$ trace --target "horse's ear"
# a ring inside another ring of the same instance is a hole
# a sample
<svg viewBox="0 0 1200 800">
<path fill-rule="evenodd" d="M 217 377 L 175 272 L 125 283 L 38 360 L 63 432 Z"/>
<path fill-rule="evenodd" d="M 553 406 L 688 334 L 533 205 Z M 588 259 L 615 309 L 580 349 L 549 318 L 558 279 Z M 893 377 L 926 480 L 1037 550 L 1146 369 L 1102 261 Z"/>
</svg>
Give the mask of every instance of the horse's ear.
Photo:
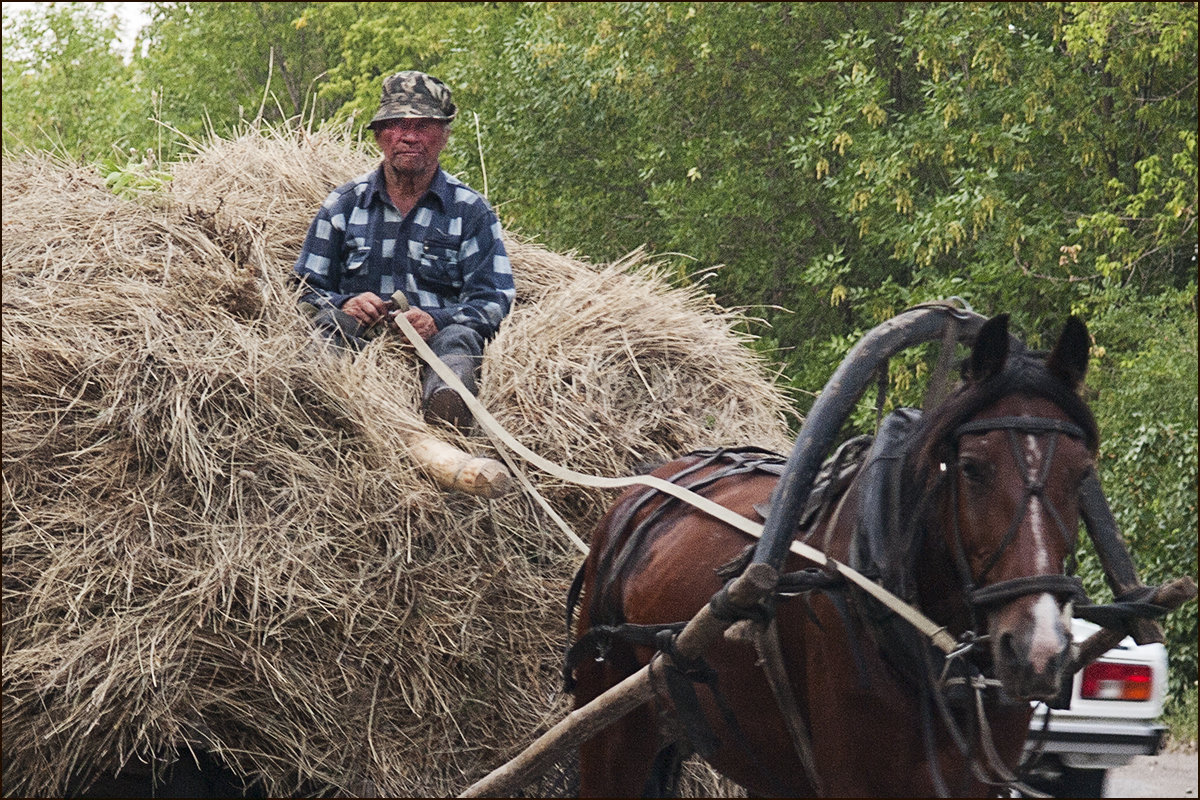
<svg viewBox="0 0 1200 800">
<path fill-rule="evenodd" d="M 1047 360 L 1047 369 L 1054 375 L 1063 381 L 1074 390 L 1078 389 L 1086 373 L 1089 357 L 1090 341 L 1086 325 L 1073 315 L 1067 321 L 1059 338 Z"/>
<path fill-rule="evenodd" d="M 1006 314 L 1001 314 L 985 322 L 977 336 L 967 366 L 966 378 L 973 382 L 980 382 L 992 377 L 1003 370 L 1009 351 L 1008 321 L 1010 317 Z"/>
</svg>

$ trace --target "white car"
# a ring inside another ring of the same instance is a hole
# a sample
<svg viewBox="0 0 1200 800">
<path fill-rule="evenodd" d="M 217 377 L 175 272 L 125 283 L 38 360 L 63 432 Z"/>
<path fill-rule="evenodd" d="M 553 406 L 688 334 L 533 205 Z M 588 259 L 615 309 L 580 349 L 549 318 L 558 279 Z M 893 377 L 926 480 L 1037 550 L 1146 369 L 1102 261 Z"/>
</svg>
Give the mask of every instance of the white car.
<svg viewBox="0 0 1200 800">
<path fill-rule="evenodd" d="M 1069 710 L 1051 710 L 1049 726 L 1044 730 L 1046 706 L 1037 703 L 1026 746 L 1027 759 L 1041 746 L 1041 755 L 1034 763 L 1028 782 L 1034 788 L 1057 797 L 1102 797 L 1108 769 L 1129 764 L 1135 755 L 1158 754 L 1166 728 L 1158 722 L 1167 685 L 1167 655 L 1163 644 L 1136 645 L 1129 637 L 1074 676 Z M 1082 642 L 1099 628 L 1090 622 L 1073 619 L 1073 635 L 1076 642 Z"/>
</svg>

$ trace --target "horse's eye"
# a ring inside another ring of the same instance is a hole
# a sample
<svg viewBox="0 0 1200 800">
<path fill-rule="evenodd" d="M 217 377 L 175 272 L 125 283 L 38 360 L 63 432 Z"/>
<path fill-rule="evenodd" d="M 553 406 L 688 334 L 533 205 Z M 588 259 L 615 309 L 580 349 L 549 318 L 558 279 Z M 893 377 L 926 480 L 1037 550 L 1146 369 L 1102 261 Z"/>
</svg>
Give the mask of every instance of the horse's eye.
<svg viewBox="0 0 1200 800">
<path fill-rule="evenodd" d="M 988 464 L 968 457 L 961 457 L 959 460 L 959 469 L 964 478 L 972 483 L 980 485 L 986 483 L 990 474 L 990 469 Z"/>
</svg>

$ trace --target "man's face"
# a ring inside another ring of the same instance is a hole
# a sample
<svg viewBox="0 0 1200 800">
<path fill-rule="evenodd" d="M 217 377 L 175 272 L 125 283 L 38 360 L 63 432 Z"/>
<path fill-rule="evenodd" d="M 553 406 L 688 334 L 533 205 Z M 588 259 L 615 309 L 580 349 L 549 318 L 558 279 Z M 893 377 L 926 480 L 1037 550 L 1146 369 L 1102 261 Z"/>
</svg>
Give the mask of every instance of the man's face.
<svg viewBox="0 0 1200 800">
<path fill-rule="evenodd" d="M 381 122 L 375 128 L 376 141 L 388 166 L 398 174 L 408 176 L 421 176 L 433 170 L 436 166 L 441 152 L 447 143 L 449 134 L 449 125 L 438 120 L 423 118 L 403 118 Z"/>
</svg>

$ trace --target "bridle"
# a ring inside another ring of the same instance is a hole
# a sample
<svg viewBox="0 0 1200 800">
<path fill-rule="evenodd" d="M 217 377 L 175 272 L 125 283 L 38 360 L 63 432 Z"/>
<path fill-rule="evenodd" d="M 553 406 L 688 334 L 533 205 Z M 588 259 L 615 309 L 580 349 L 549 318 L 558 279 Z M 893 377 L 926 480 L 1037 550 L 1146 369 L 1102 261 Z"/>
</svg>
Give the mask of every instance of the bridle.
<svg viewBox="0 0 1200 800">
<path fill-rule="evenodd" d="M 966 659 L 975 646 L 988 638 L 980 635 L 980 612 L 1023 596 L 1042 593 L 1087 601 L 1081 580 L 1072 574 L 1075 568 L 1075 534 L 1069 530 L 1058 511 L 1043 494 L 1061 435 L 1084 441 L 1088 440 L 1082 426 L 1048 417 L 1009 417 L 976 419 L 955 427 L 949 437 L 957 453 L 962 436 L 1005 430 L 1014 459 L 1022 473 L 1023 493 L 1019 508 L 995 551 L 977 575 L 973 575 L 966 556 L 958 510 L 958 470 L 947 468 L 942 474 L 948 478 L 953 521 L 951 540 L 955 566 L 970 615 L 970 628 L 960 637 L 962 648 L 944 658 L 939 669 L 927 650 L 925 657 L 928 682 L 922 692 L 920 723 L 930 763 L 930 771 L 938 796 L 953 796 L 937 764 L 933 742 L 932 716 L 936 711 L 959 751 L 965 756 L 976 779 L 988 785 L 1021 789 L 1029 796 L 1040 796 L 1025 786 L 996 752 L 984 708 L 984 692 L 1000 687 L 998 679 L 984 675 Z M 1032 497 L 1037 499 L 1053 521 L 1070 554 L 1064 574 L 1025 576 L 988 584 L 988 576 L 1015 539 L 1027 515 Z M 1049 437 L 1049 444 L 1036 474 L 1024 457 L 1018 437 L 1020 433 Z M 960 706 L 964 701 L 973 712 L 981 752 L 976 751 L 950 707 L 950 694 L 956 694 Z"/>
<path fill-rule="evenodd" d="M 948 470 L 952 503 L 953 533 L 951 538 L 955 564 L 972 616 L 972 629 L 978 630 L 976 611 L 1005 603 L 1022 596 L 1043 593 L 1074 599 L 1086 597 L 1081 580 L 1072 574 L 1075 568 L 1074 549 L 1076 534 L 1069 530 L 1055 507 L 1044 495 L 1045 483 L 1049 476 L 1060 435 L 1082 440 L 1086 439 L 1083 429 L 1075 423 L 1043 417 L 1001 417 L 974 420 L 963 424 L 954 429 L 952 436 L 956 452 L 962 436 L 1001 430 L 1006 431 L 1014 459 L 1020 468 L 1024 488 L 1019 511 L 1011 521 L 1003 538 L 978 575 L 973 575 L 967 560 L 958 518 L 957 470 Z M 1028 512 L 1031 498 L 1037 499 L 1053 521 L 1070 555 L 1065 574 L 1025 576 L 988 584 L 988 576 L 1015 538 Z M 1036 475 L 1023 456 L 1018 439 L 1018 433 L 1050 436 L 1046 453 Z"/>
</svg>

